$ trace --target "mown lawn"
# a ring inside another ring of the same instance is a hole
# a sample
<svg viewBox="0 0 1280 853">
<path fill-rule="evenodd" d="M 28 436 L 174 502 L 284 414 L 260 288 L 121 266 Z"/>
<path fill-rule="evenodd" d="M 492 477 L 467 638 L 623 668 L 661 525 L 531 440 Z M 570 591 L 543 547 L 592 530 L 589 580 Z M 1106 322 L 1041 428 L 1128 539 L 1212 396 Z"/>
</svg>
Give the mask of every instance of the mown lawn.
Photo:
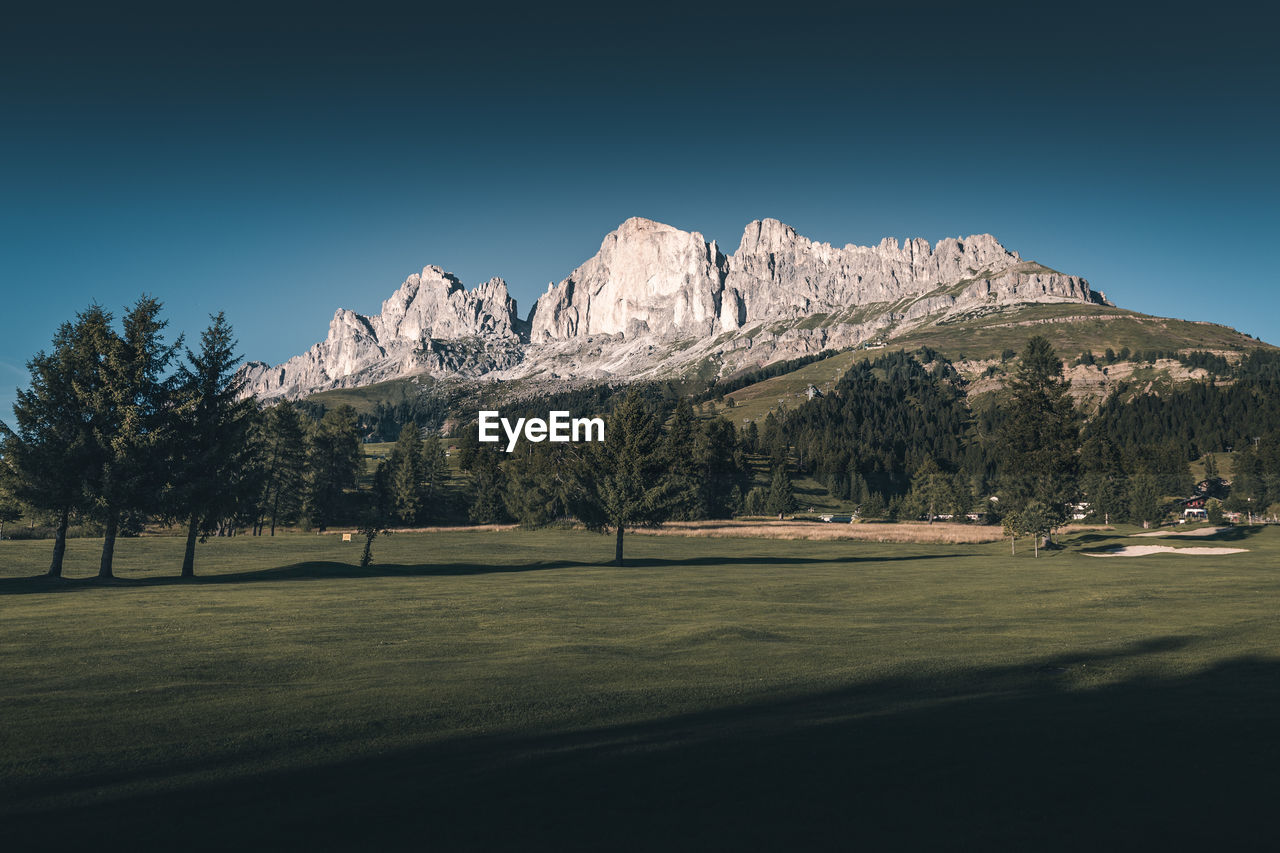
<svg viewBox="0 0 1280 853">
<path fill-rule="evenodd" d="M 66 582 L 44 581 L 48 543 L 0 542 L 0 822 L 14 849 L 96 846 L 179 849 L 665 849 L 1264 847 L 1270 843 L 1280 712 L 1280 530 L 1247 528 L 1206 540 L 1160 540 L 1174 546 L 1233 544 L 1249 554 L 1092 559 L 1081 552 L 1123 540 L 1120 534 L 1078 533 L 1062 551 L 1009 557 L 1007 544 L 953 546 L 629 536 L 627 569 L 612 568 L 612 539 L 568 531 L 400 534 L 377 541 L 373 568 L 357 569 L 358 544 L 314 534 L 212 541 L 199 547 L 196 582 L 179 583 L 180 540 L 148 537 L 119 544 L 116 584 L 92 582 L 97 542 L 72 541 Z"/>
</svg>

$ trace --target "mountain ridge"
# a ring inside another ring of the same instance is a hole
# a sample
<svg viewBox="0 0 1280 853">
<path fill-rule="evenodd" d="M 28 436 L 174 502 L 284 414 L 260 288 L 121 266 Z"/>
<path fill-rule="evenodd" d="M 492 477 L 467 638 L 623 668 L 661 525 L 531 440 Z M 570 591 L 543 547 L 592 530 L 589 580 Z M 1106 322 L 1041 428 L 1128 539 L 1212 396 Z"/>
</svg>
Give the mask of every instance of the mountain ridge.
<svg viewBox="0 0 1280 853">
<path fill-rule="evenodd" d="M 278 366 L 251 361 L 242 368 L 248 392 L 262 399 L 300 397 L 331 388 L 353 387 L 416 374 L 478 380 L 502 380 L 528 377 L 627 380 L 661 375 L 716 375 L 827 349 L 861 345 L 886 334 L 957 316 L 963 317 L 1026 303 L 1067 302 L 1092 305 L 1112 304 L 1084 280 L 1025 260 L 988 234 L 938 240 L 884 238 L 877 246 L 835 246 L 810 240 L 777 219 L 748 222 L 736 251 L 728 255 L 702 235 L 641 217 L 631 217 L 605 236 L 598 251 L 557 283 L 551 282 L 523 320 L 504 280 L 496 277 L 471 289 L 437 265 L 409 276 L 373 316 L 338 308 L 324 340 Z"/>
</svg>

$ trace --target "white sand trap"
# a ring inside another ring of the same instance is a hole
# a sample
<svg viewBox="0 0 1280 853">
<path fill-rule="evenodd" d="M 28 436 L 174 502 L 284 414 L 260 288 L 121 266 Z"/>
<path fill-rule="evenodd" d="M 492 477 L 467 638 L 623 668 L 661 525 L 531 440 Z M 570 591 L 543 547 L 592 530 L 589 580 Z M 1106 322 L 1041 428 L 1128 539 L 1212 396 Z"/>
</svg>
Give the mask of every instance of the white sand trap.
<svg viewBox="0 0 1280 853">
<path fill-rule="evenodd" d="M 1183 531 L 1155 531 L 1133 534 L 1134 537 L 1165 537 L 1169 536 L 1188 537 L 1209 537 L 1231 529 L 1227 527 L 1213 527 L 1200 529 Z"/>
<path fill-rule="evenodd" d="M 1092 557 L 1109 557 L 1142 556 L 1159 553 L 1174 553 L 1182 555 L 1196 555 L 1200 556 L 1233 554 L 1247 552 L 1248 549 L 1235 548 L 1195 547 L 1175 548 L 1170 546 L 1152 545 L 1120 546 L 1105 552 L 1086 554 Z"/>
</svg>

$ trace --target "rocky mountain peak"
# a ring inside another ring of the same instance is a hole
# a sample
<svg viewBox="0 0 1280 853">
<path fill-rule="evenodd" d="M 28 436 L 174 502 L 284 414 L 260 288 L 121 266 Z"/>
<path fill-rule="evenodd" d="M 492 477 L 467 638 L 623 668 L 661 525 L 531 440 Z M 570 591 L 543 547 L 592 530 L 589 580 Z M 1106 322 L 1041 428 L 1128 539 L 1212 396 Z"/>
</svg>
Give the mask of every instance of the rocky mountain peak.
<svg viewBox="0 0 1280 853">
<path fill-rule="evenodd" d="M 641 217 L 629 218 L 603 238 L 599 251 L 539 297 L 526 321 L 520 320 L 505 282 L 497 277 L 469 290 L 456 277 L 435 265 L 409 276 L 373 317 L 342 309 L 335 314 L 327 338 L 306 353 L 272 369 L 258 363 L 246 367 L 252 392 L 262 397 L 297 396 L 324 388 L 357 385 L 424 371 L 441 376 L 581 376 L 618 378 L 680 371 L 680 364 L 758 365 L 829 347 L 854 346 L 892 329 L 932 322 L 957 312 L 985 312 L 1025 302 L 1105 302 L 1084 280 L 1025 263 L 988 233 L 939 241 L 883 239 L 876 246 L 834 246 L 809 240 L 778 219 L 761 219 L 746 225 L 736 252 L 727 256 L 700 234 Z"/>
<path fill-rule="evenodd" d="M 794 228 L 775 219 L 769 218 L 750 222 L 745 228 L 736 255 L 777 252 L 790 249 L 798 241 L 811 242 L 799 236 Z"/>
<path fill-rule="evenodd" d="M 577 336 L 653 334 L 664 337 L 679 333 L 704 334 L 715 328 L 719 292 L 725 271 L 725 259 L 714 243 L 707 243 L 701 234 L 637 217 L 629 219 L 605 237 L 599 252 L 540 298 L 531 316 L 531 341 L 562 340 Z"/>
</svg>

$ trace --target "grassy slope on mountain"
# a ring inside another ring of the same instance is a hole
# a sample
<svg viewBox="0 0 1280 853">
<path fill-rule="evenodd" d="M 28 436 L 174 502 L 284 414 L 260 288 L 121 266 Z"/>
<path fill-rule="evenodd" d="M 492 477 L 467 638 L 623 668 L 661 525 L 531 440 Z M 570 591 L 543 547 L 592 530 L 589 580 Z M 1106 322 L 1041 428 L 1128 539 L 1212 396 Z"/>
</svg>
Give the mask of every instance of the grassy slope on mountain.
<svg viewBox="0 0 1280 853">
<path fill-rule="evenodd" d="M 316 393 L 306 397 L 308 401 L 322 405 L 329 409 L 333 409 L 343 405 L 351 405 L 358 413 L 365 414 L 373 411 L 379 402 L 392 406 L 414 398 L 435 383 L 430 377 L 415 377 L 401 378 L 359 387 L 335 389 Z"/>
<path fill-rule="evenodd" d="M 1157 350 L 1240 352 L 1268 345 L 1228 327 L 1210 323 L 1156 317 L 1113 307 L 1077 304 L 1040 304 L 1022 306 L 983 316 L 951 319 L 914 329 L 892 339 L 892 345 L 910 349 L 928 346 L 953 359 L 998 359 L 1005 349 L 1019 350 L 1030 335 L 1038 334 L 1048 338 L 1062 356 L 1070 358 L 1088 349 L 1101 356 L 1106 349 Z"/>
<path fill-rule="evenodd" d="M 761 418 L 782 406 L 793 409 L 805 401 L 809 383 L 826 392 L 858 359 L 870 359 L 891 350 L 930 347 L 951 360 L 968 362 L 957 366 L 963 374 L 968 366 L 973 380 L 989 364 L 999 363 L 1004 350 L 1020 351 L 1029 337 L 1037 334 L 1048 338 L 1062 357 L 1070 361 L 1086 350 L 1100 357 L 1108 350 L 1163 350 L 1238 353 L 1270 345 L 1218 324 L 1154 317 L 1112 307 L 1076 304 L 1037 304 L 1002 310 L 994 314 L 923 326 L 889 338 L 887 349 L 847 350 L 829 358 L 732 392 L 736 408 L 718 407 L 717 411 L 738 425 Z M 1177 380 L 1161 368 L 1127 365 L 1117 370 L 1132 384 L 1147 385 L 1165 380 Z M 978 393 L 992 389 L 974 388 Z"/>
<path fill-rule="evenodd" d="M 715 410 L 739 427 L 749 420 L 762 419 L 768 412 L 781 406 L 795 408 L 806 400 L 806 389 L 811 384 L 824 392 L 830 389 L 849 369 L 858 360 L 869 355 L 868 351 L 846 350 L 821 361 L 806 365 L 794 371 L 764 380 L 727 394 L 725 402 L 716 406 Z M 735 406 L 730 410 L 727 402 L 731 397 Z"/>
</svg>

